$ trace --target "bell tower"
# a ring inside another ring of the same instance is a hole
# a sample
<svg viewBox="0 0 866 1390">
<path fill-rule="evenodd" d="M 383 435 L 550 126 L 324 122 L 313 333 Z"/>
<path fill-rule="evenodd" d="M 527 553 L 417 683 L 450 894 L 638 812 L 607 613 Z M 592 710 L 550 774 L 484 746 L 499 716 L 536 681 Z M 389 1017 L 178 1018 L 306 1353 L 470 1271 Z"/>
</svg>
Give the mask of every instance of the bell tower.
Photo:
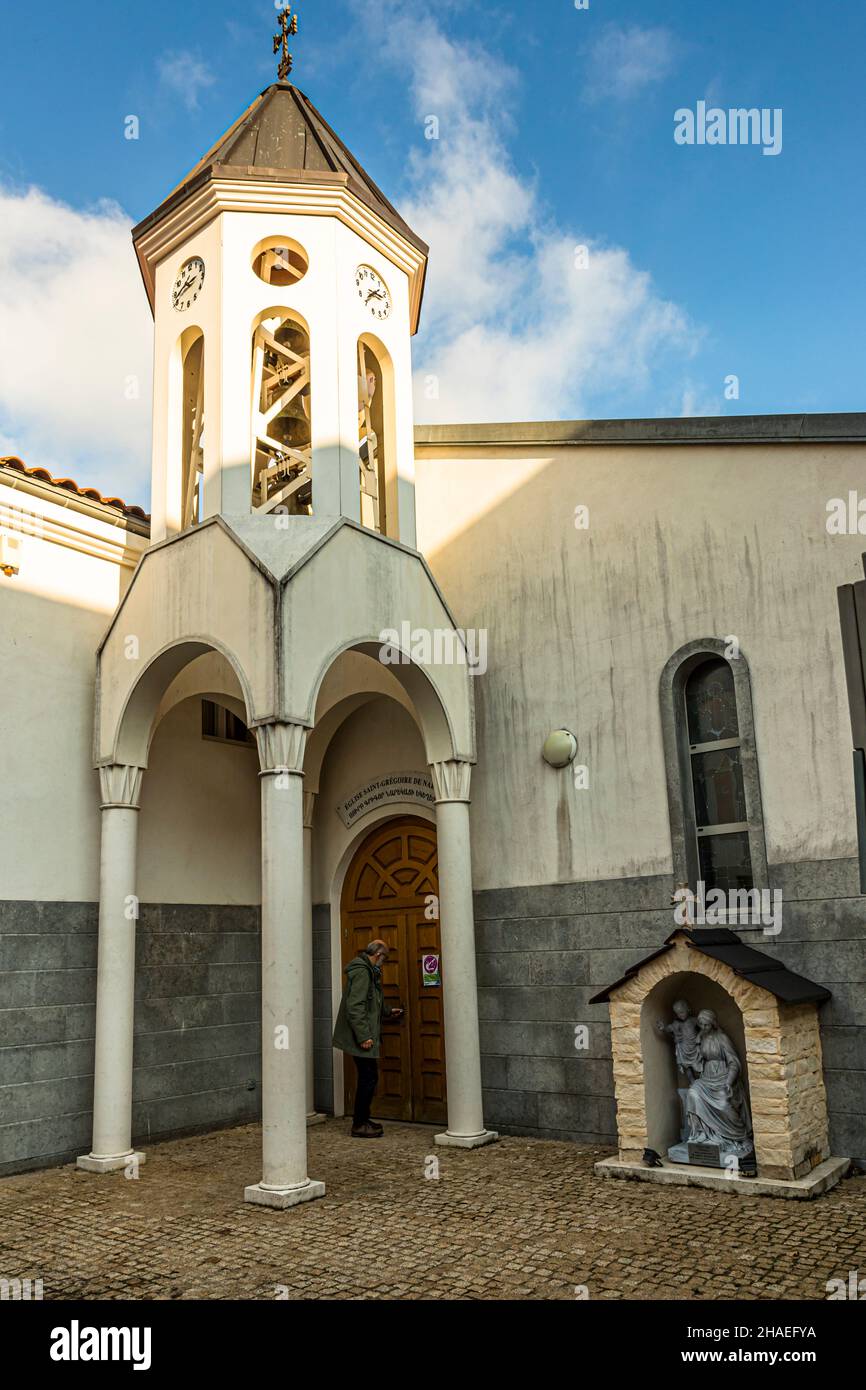
<svg viewBox="0 0 866 1390">
<path fill-rule="evenodd" d="M 152 489 L 153 541 L 161 541 L 212 516 L 344 516 L 414 548 L 414 449 L 410 339 L 418 325 L 428 249 L 403 220 L 302 91 L 284 79 L 266 88 L 157 209 L 134 229 L 133 239 L 155 320 Z"/>
</svg>

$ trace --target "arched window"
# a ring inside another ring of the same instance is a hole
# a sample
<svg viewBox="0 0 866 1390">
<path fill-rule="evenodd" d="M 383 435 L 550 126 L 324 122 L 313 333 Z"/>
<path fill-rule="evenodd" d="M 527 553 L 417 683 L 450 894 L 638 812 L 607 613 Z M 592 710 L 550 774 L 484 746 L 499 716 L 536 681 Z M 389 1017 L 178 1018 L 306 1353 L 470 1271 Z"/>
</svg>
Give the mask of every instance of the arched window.
<svg viewBox="0 0 866 1390">
<path fill-rule="evenodd" d="M 358 413 L 360 512 L 362 525 L 386 535 L 396 535 L 389 525 L 392 519 L 396 521 L 396 479 L 393 444 L 393 388 L 390 358 L 383 346 L 368 334 L 358 340 Z"/>
<path fill-rule="evenodd" d="M 706 639 L 683 648 L 667 664 L 661 680 L 662 719 L 666 751 L 668 788 L 675 881 L 726 891 L 767 887 L 767 869 L 749 673 L 744 655 L 728 658 L 729 647 L 717 639 Z"/>
<path fill-rule="evenodd" d="M 261 316 L 254 329 L 252 358 L 253 476 L 252 506 L 255 512 L 268 512 L 279 508 L 291 514 L 312 514 L 312 461 L 310 343 L 307 327 L 297 316 L 284 309 L 272 309 Z"/>
<path fill-rule="evenodd" d="M 182 530 L 197 524 L 201 519 L 202 485 L 204 469 L 204 337 L 199 329 L 188 329 L 181 340 L 181 351 L 183 364 L 181 444 L 182 454 Z"/>
</svg>

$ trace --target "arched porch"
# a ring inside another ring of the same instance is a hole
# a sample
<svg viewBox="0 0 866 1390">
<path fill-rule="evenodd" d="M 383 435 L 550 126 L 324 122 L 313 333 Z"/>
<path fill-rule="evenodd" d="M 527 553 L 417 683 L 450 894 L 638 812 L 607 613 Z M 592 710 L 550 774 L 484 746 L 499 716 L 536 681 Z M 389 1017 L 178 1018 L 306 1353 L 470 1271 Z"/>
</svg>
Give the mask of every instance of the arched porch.
<svg viewBox="0 0 866 1390">
<path fill-rule="evenodd" d="M 129 592 L 123 625 L 116 619 L 100 652 L 97 747 L 102 792 L 102 859 L 93 1144 L 79 1166 L 100 1173 L 144 1161 L 132 1147 L 132 1057 L 138 826 L 141 792 L 154 731 L 178 703 L 194 697 L 214 698 L 243 719 L 256 740 L 261 800 L 262 1102 L 262 1179 L 246 1188 L 247 1201 L 283 1208 L 324 1194 L 324 1185 L 307 1174 L 306 1124 L 312 1101 L 312 854 L 315 799 L 327 750 L 349 716 L 374 699 L 387 699 L 413 722 L 433 786 L 440 855 L 442 938 L 454 982 L 448 1023 L 448 1127 L 436 1142 L 472 1147 L 491 1141 L 482 1117 L 468 813 L 472 742 L 472 701 L 469 671 L 423 669 L 407 657 L 392 664 L 383 661 L 380 631 L 399 614 L 388 610 L 353 633 L 350 613 L 336 630 L 330 608 L 328 635 L 308 620 L 301 633 L 291 612 L 291 585 L 273 584 L 261 564 L 242 578 L 249 594 L 262 587 L 265 602 L 235 643 L 241 626 L 237 608 L 226 625 L 216 619 L 214 597 L 191 584 L 198 610 L 155 620 L 152 594 Z M 181 547 L 225 549 L 228 529 L 221 521 L 158 550 L 173 565 Z M 275 641 L 266 640 L 277 593 L 284 604 Z M 415 557 L 410 559 L 429 602 L 430 590 Z M 136 637 L 133 661 L 123 649 L 131 630 Z M 317 542 L 316 565 L 329 549 Z"/>
</svg>

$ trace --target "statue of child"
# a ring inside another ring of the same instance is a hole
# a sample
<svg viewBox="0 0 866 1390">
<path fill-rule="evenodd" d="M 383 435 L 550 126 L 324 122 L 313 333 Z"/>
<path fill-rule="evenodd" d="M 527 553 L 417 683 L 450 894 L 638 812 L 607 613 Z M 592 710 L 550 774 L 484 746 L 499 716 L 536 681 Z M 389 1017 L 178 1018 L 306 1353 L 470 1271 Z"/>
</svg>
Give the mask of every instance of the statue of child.
<svg viewBox="0 0 866 1390">
<path fill-rule="evenodd" d="M 673 1002 L 674 1021 L 665 1025 L 661 1020 L 657 1021 L 656 1028 L 659 1033 L 672 1037 L 675 1047 L 675 1056 L 678 1067 L 690 1084 L 700 1075 L 703 1069 L 703 1058 L 700 1045 L 700 1032 L 697 1018 L 691 1015 L 690 1008 L 687 1002 L 681 999 Z"/>
</svg>

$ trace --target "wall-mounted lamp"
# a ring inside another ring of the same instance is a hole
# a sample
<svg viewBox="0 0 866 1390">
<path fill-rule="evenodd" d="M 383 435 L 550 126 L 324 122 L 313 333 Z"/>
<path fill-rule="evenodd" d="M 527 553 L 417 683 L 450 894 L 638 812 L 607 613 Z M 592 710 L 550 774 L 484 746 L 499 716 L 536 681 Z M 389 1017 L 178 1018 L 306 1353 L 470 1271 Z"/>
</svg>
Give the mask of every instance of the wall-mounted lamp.
<svg viewBox="0 0 866 1390">
<path fill-rule="evenodd" d="M 18 574 L 20 565 L 21 541 L 18 537 L 0 533 L 0 572 L 7 577 L 12 577 Z"/>
<path fill-rule="evenodd" d="M 564 768 L 573 762 L 578 750 L 577 738 L 569 731 L 564 729 L 559 729 L 549 734 L 543 746 L 542 755 L 545 761 L 554 768 Z"/>
</svg>

